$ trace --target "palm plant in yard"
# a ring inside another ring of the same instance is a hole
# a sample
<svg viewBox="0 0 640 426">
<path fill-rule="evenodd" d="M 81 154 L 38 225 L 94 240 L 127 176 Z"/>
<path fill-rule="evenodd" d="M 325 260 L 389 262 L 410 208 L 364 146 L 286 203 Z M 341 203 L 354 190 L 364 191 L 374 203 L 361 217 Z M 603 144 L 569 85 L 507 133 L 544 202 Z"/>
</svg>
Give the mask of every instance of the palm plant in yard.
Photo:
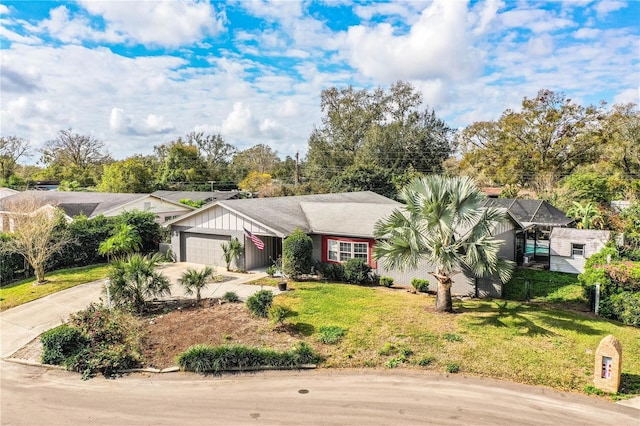
<svg viewBox="0 0 640 426">
<path fill-rule="evenodd" d="M 420 261 L 426 261 L 433 269 L 430 273 L 437 279 L 436 311 L 453 311 L 451 293 L 452 275 L 467 268 L 477 276 L 497 275 L 503 283 L 509 280 L 514 263 L 498 258 L 498 253 L 502 241 L 492 238 L 491 231 L 506 218 L 504 211 L 496 208 L 483 208 L 479 206 L 485 196 L 476 186 L 472 178 L 462 177 L 428 176 L 414 179 L 398 194 L 406 204 L 392 213 L 390 217 L 376 223 L 374 234 L 379 240 L 374 249 L 374 258 L 381 260 L 387 269 L 416 269 Z"/>
<path fill-rule="evenodd" d="M 170 294 L 170 283 L 167 277 L 157 270 L 158 264 L 162 261 L 163 257 L 157 253 L 152 256 L 144 256 L 140 254 L 134 254 L 130 255 L 125 259 L 118 259 L 113 264 L 108 289 L 111 300 L 116 306 L 120 306 L 140 313 L 144 311 L 147 298 L 156 297 L 161 297 Z"/>
<path fill-rule="evenodd" d="M 116 227 L 114 234 L 99 245 L 98 252 L 101 255 L 106 255 L 109 257 L 123 255 L 139 251 L 142 245 L 142 239 L 136 230 L 129 224 L 122 223 Z"/>
<path fill-rule="evenodd" d="M 185 295 L 193 295 L 195 292 L 196 298 L 196 302 L 199 306 L 201 299 L 201 292 L 210 282 L 216 275 L 216 273 L 213 268 L 206 266 L 205 268 L 199 271 L 193 268 L 187 269 L 178 280 L 178 282 L 185 290 Z"/>
<path fill-rule="evenodd" d="M 226 264 L 227 271 L 229 272 L 232 261 L 238 262 L 243 252 L 244 248 L 243 244 L 240 242 L 238 238 L 232 237 L 228 243 L 222 243 L 221 248 L 223 252 L 223 258 Z"/>
<path fill-rule="evenodd" d="M 572 218 L 578 220 L 577 225 L 578 229 L 587 229 L 602 228 L 603 224 L 603 217 L 598 207 L 594 203 L 590 202 L 584 205 L 574 201 L 571 208 L 567 212 L 567 216 Z"/>
</svg>

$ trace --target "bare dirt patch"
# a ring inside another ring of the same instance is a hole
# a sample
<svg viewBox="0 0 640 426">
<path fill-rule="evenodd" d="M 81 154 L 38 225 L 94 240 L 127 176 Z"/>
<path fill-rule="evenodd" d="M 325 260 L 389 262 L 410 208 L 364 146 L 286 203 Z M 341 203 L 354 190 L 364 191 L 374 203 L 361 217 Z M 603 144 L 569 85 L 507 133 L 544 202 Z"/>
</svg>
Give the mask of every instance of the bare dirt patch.
<svg viewBox="0 0 640 426">
<path fill-rule="evenodd" d="M 256 347 L 267 347 L 279 350 L 289 349 L 304 337 L 286 327 L 274 328 L 267 319 L 257 317 L 251 314 L 243 303 L 220 303 L 216 300 L 205 300 L 202 307 L 189 306 L 179 307 L 167 313 L 160 313 L 142 318 L 143 326 L 143 361 L 145 367 L 162 368 L 176 365 L 175 357 L 192 345 L 201 344 L 219 345 L 226 344 L 240 344 Z"/>
</svg>

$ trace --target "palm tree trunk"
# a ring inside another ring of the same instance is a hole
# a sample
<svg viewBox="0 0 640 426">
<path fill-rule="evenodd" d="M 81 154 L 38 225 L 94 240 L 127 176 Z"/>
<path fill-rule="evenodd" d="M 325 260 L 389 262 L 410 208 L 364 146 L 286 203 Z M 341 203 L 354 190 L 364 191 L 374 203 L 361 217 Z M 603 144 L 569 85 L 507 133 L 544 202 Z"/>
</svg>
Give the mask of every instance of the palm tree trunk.
<svg viewBox="0 0 640 426">
<path fill-rule="evenodd" d="M 451 293 L 451 279 L 447 276 L 439 276 L 438 279 L 437 291 L 436 300 L 436 311 L 443 312 L 453 312 L 452 300 Z"/>
</svg>

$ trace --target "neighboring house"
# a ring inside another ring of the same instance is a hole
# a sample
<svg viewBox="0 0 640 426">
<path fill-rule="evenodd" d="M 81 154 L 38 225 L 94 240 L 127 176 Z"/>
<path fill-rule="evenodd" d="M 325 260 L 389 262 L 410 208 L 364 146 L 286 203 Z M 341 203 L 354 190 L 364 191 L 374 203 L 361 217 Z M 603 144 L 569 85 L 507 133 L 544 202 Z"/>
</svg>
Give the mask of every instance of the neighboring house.
<svg viewBox="0 0 640 426">
<path fill-rule="evenodd" d="M 611 232 L 606 230 L 591 230 L 568 228 L 554 228 L 551 233 L 550 242 L 550 270 L 555 271 L 576 274 L 583 273 L 586 260 L 592 255 L 601 250 L 609 240 L 611 236 Z"/>
<path fill-rule="evenodd" d="M 33 191 L 25 191 L 0 199 L 0 231 L 9 231 L 11 227 L 11 220 L 10 216 L 16 205 L 20 204 L 22 200 L 37 200 L 39 205 L 47 205 L 59 208 L 63 211 L 69 220 L 78 215 L 83 214 L 90 218 L 103 215 L 107 217 L 116 216 L 125 211 L 152 211 L 156 216 L 157 222 L 161 224 L 167 221 L 194 210 L 193 208 L 182 204 L 147 194 L 133 194 L 86 192 Z"/>
<path fill-rule="evenodd" d="M 172 249 L 178 261 L 215 265 L 224 265 L 221 245 L 236 237 L 245 244 L 244 267 L 248 270 L 263 268 L 272 265 L 282 252 L 282 241 L 297 228 L 311 236 L 314 248 L 313 259 L 328 263 L 340 263 L 352 258 L 360 258 L 367 262 L 379 275 L 392 276 L 398 283 L 409 284 L 413 277 L 432 280 L 435 290 L 435 279 L 428 273 L 431 269 L 425 264 L 414 271 L 405 272 L 385 270 L 381 262 L 375 262 L 372 256 L 374 244 L 374 226 L 378 220 L 388 217 L 392 211 L 401 207 L 400 203 L 372 192 L 361 192 L 217 201 L 165 224 L 171 231 Z M 487 296 L 501 296 L 501 285 L 495 280 L 475 280 L 466 274 L 457 274 L 454 278 L 453 292 L 457 294 Z M 522 226 L 512 217 L 508 222 L 500 226 L 495 235 L 506 241 L 499 255 L 512 261 L 515 257 L 516 230 L 522 231 Z M 264 249 L 260 251 L 245 233 L 245 229 L 259 238 L 264 244 Z"/>
<path fill-rule="evenodd" d="M 574 220 L 567 217 L 566 213 L 543 200 L 523 199 L 512 199 L 490 198 L 485 201 L 484 206 L 488 206 L 505 208 L 517 222 L 521 224 L 524 232 L 519 233 L 516 243 L 516 261 L 520 264 L 535 260 L 548 261 L 549 257 L 549 238 L 552 229 L 558 227 L 568 227 L 574 225 Z"/>
<path fill-rule="evenodd" d="M 206 203 L 223 200 L 240 198 L 240 191 L 179 191 L 159 190 L 152 193 L 151 195 L 157 197 L 175 202 L 186 199 L 193 201 L 203 201 Z"/>
</svg>

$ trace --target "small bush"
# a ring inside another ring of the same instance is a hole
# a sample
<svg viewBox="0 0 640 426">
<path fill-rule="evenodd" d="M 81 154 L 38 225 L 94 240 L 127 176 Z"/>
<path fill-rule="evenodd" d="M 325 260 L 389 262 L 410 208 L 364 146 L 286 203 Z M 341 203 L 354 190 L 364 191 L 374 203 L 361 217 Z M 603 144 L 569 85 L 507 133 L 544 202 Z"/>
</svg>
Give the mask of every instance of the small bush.
<svg viewBox="0 0 640 426">
<path fill-rule="evenodd" d="M 389 277 L 383 276 L 379 278 L 379 284 L 382 286 L 386 287 L 390 287 L 393 285 L 394 281 L 395 280 L 391 277 Z"/>
<path fill-rule="evenodd" d="M 449 373 L 455 373 L 459 372 L 460 369 L 458 364 L 456 363 L 448 363 L 446 366 L 446 371 Z"/>
<path fill-rule="evenodd" d="M 435 361 L 435 358 L 430 356 L 427 356 L 422 358 L 416 363 L 420 366 L 425 366 L 429 365 Z"/>
<path fill-rule="evenodd" d="M 608 301 L 608 307 L 614 317 L 620 320 L 623 324 L 640 327 L 640 292 L 623 291 L 619 293 L 611 295 Z"/>
<path fill-rule="evenodd" d="M 317 263 L 316 269 L 321 278 L 328 281 L 339 282 L 345 281 L 344 270 L 344 265 L 337 263 Z"/>
<path fill-rule="evenodd" d="M 273 265 L 266 268 L 266 273 L 271 277 L 272 277 L 276 274 L 277 270 L 276 266 Z"/>
<path fill-rule="evenodd" d="M 241 345 L 225 345 L 221 346 L 197 345 L 191 347 L 177 357 L 177 362 L 184 371 L 191 371 L 203 374 L 209 373 L 218 374 L 222 372 L 237 369 L 253 369 L 261 367 L 271 367 L 294 368 L 305 364 L 318 363 L 321 359 L 309 345 L 300 341 L 295 348 L 282 352 L 266 349 L 249 347 Z"/>
<path fill-rule="evenodd" d="M 346 333 L 347 330 L 338 326 L 321 326 L 319 329 L 318 341 L 324 344 L 334 344 L 339 342 Z"/>
<path fill-rule="evenodd" d="M 429 281 L 425 279 L 423 279 L 413 278 L 411 282 L 412 285 L 417 291 L 426 293 L 429 289 Z"/>
<path fill-rule="evenodd" d="M 64 324 L 42 334 L 40 338 L 43 346 L 42 362 L 45 364 L 60 365 L 68 358 L 76 355 L 84 349 L 87 343 L 80 330 L 76 328 Z"/>
<path fill-rule="evenodd" d="M 235 303 L 240 301 L 240 297 L 234 292 L 232 291 L 228 291 L 223 295 L 222 299 L 226 301 L 231 303 Z"/>
<path fill-rule="evenodd" d="M 271 306 L 273 302 L 273 293 L 269 290 L 261 290 L 256 293 L 247 299 L 247 306 L 252 313 L 257 316 L 265 318 L 268 316 L 268 311 Z"/>
<path fill-rule="evenodd" d="M 281 305 L 272 305 L 268 310 L 268 316 L 272 324 L 276 325 L 284 323 L 285 320 L 290 317 L 295 313 L 289 308 L 285 306 Z"/>
<path fill-rule="evenodd" d="M 360 284 L 366 284 L 371 283 L 372 279 L 371 275 L 372 269 L 363 259 L 355 258 L 347 260 L 344 264 L 344 275 L 345 281 L 349 283 Z"/>
<path fill-rule="evenodd" d="M 397 349 L 392 343 L 386 342 L 383 347 L 378 351 L 379 355 L 387 356 L 397 351 Z"/>
<path fill-rule="evenodd" d="M 301 275 L 310 273 L 313 265 L 313 245 L 312 238 L 300 229 L 296 229 L 293 233 L 288 236 L 283 242 L 282 247 L 282 266 L 284 274 L 294 279 L 298 279 Z"/>
</svg>

